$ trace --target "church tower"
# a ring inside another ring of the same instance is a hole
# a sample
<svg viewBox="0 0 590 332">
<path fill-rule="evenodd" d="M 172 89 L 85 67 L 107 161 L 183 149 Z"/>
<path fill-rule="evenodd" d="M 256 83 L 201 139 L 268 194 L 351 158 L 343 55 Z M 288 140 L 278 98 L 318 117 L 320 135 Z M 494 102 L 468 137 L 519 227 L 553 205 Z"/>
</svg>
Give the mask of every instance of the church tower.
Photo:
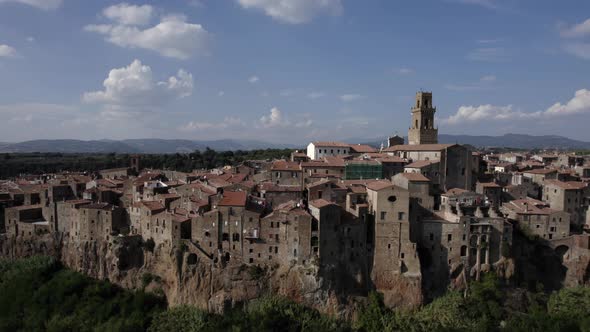
<svg viewBox="0 0 590 332">
<path fill-rule="evenodd" d="M 432 104 L 432 92 L 421 92 L 416 93 L 416 103 L 411 112 L 412 114 L 412 119 L 411 126 L 408 133 L 408 141 L 410 145 L 425 144 L 438 144 L 438 129 L 434 127 L 434 116 L 436 109 Z"/>
</svg>

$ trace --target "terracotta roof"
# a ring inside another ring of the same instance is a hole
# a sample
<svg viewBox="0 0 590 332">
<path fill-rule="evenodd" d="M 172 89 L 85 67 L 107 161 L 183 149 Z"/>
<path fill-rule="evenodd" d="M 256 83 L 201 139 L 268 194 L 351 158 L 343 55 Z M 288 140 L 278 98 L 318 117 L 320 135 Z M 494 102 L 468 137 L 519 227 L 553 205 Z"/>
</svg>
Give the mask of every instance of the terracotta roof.
<svg viewBox="0 0 590 332">
<path fill-rule="evenodd" d="M 369 189 L 375 191 L 379 191 L 388 188 L 393 187 L 393 183 L 391 181 L 383 180 L 378 180 L 380 181 L 375 181 L 367 184 L 366 186 L 368 190 Z"/>
<path fill-rule="evenodd" d="M 417 182 L 429 182 L 430 180 L 426 177 L 420 173 L 401 173 L 402 175 L 410 181 Z"/>
<path fill-rule="evenodd" d="M 449 190 L 443 195 L 448 196 L 453 196 L 468 192 L 470 191 L 459 188 L 454 188 Z"/>
<path fill-rule="evenodd" d="M 493 187 L 494 188 L 501 188 L 501 186 L 494 182 L 487 182 L 485 183 L 480 183 L 481 186 L 487 188 Z"/>
<path fill-rule="evenodd" d="M 351 145 L 352 144 L 342 143 L 344 142 L 339 142 L 331 141 L 333 142 L 327 141 L 317 141 L 311 143 L 316 147 L 350 147 Z"/>
<path fill-rule="evenodd" d="M 374 148 L 366 144 L 354 144 L 349 146 L 353 152 L 360 153 L 365 153 L 374 152 L 378 151 Z"/>
<path fill-rule="evenodd" d="M 586 188 L 588 184 L 584 182 L 573 181 L 569 181 L 565 182 L 557 180 L 546 180 L 544 183 L 547 185 L 553 185 L 565 190 L 577 190 Z"/>
<path fill-rule="evenodd" d="M 421 168 L 426 167 L 439 162 L 438 160 L 420 160 L 416 161 L 404 166 L 406 168 Z"/>
<path fill-rule="evenodd" d="M 265 182 L 265 183 L 260 184 L 260 190 L 272 192 L 298 192 L 302 191 L 300 186 L 299 186 L 277 185 L 269 182 Z"/>
<path fill-rule="evenodd" d="M 345 165 L 345 161 L 342 157 L 334 156 L 327 156 L 329 157 L 324 157 L 325 164 L 328 164 L 329 166 L 338 167 L 344 167 Z"/>
<path fill-rule="evenodd" d="M 536 174 L 548 174 L 557 172 L 557 170 L 553 169 L 533 169 L 531 170 L 526 170 L 522 171 L 523 173 Z"/>
<path fill-rule="evenodd" d="M 236 191 L 238 192 L 230 191 L 225 191 L 223 194 L 223 198 L 219 201 L 218 205 L 221 206 L 245 206 L 246 204 L 247 197 L 247 193 L 242 191 Z"/>
<path fill-rule="evenodd" d="M 439 151 L 456 145 L 458 144 L 419 144 L 415 145 L 397 145 L 386 148 L 385 151 L 389 151 L 393 152 L 394 151 Z"/>
<path fill-rule="evenodd" d="M 322 208 L 329 205 L 335 205 L 335 204 L 324 199 L 317 199 L 309 202 L 309 206 L 310 205 L 317 208 Z"/>
<path fill-rule="evenodd" d="M 107 210 L 111 210 L 113 206 L 111 204 L 105 203 L 91 203 L 93 204 L 89 204 L 81 206 L 82 209 L 94 209 Z"/>
<path fill-rule="evenodd" d="M 280 160 L 278 161 L 273 162 L 271 169 L 273 171 L 300 171 L 301 169 L 299 163 Z"/>
<path fill-rule="evenodd" d="M 528 198 L 518 200 L 514 200 L 504 204 L 505 207 L 519 214 L 549 214 L 558 211 L 548 208 L 545 203 L 535 199 L 526 197 Z"/>
<path fill-rule="evenodd" d="M 160 203 L 161 202 L 153 201 L 141 201 L 140 204 L 142 205 L 150 211 L 163 210 L 165 209 L 165 206 Z"/>
<path fill-rule="evenodd" d="M 407 160 L 397 156 L 387 156 L 389 155 L 381 157 L 376 158 L 376 160 L 380 161 L 382 163 L 407 163 Z"/>
</svg>

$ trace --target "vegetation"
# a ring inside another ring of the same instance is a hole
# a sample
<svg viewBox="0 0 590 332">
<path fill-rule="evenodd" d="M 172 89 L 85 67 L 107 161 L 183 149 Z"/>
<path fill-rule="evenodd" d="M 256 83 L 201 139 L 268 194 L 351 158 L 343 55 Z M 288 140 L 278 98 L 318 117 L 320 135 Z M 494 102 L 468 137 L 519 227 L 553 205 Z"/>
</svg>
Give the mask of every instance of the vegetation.
<svg viewBox="0 0 590 332">
<path fill-rule="evenodd" d="M 62 268 L 54 259 L 46 257 L 34 257 L 13 262 L 0 261 L 0 331 L 143 331 L 148 328 L 154 314 L 161 312 L 165 309 L 165 302 L 163 298 L 140 291 L 134 292 L 123 290 L 105 281 L 96 281 L 76 272 Z"/>
<path fill-rule="evenodd" d="M 495 275 L 484 275 L 481 281 L 472 283 L 466 295 L 460 292 L 450 292 L 418 310 L 406 311 L 394 311 L 385 307 L 382 297 L 377 293 L 371 293 L 366 304 L 362 306 L 356 320 L 351 322 L 334 319 L 284 298 L 275 296 L 264 296 L 239 308 L 233 309 L 222 315 L 209 313 L 190 306 L 182 306 L 166 309 L 164 298 L 141 291 L 131 291 L 123 290 L 105 281 L 97 281 L 64 268 L 51 257 L 34 257 L 13 262 L 0 261 L 0 331 L 212 331 L 357 331 L 361 332 L 388 331 L 590 331 L 590 287 L 571 288 L 548 294 L 541 290 L 529 291 L 505 287 Z M 143 276 L 147 279 L 155 279 L 153 275 Z"/>
<path fill-rule="evenodd" d="M 130 166 L 130 154 L 77 154 L 55 153 L 26 153 L 14 154 L 0 154 L 0 179 L 16 177 L 21 174 L 40 174 L 66 171 L 93 172 L 103 169 L 125 167 Z M 260 160 L 288 158 L 293 150 L 289 149 L 268 149 L 245 151 L 239 150 L 218 152 L 208 148 L 206 150 L 183 154 L 142 154 L 140 163 L 143 168 L 168 169 L 184 172 L 189 172 L 195 169 L 209 169 L 229 165 L 236 165 L 248 160 Z"/>
</svg>

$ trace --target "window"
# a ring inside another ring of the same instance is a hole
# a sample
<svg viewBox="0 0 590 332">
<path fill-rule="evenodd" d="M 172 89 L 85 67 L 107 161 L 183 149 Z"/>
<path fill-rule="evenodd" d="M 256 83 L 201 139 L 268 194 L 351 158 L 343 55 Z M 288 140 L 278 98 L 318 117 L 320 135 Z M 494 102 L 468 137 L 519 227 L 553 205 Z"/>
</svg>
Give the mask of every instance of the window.
<svg viewBox="0 0 590 332">
<path fill-rule="evenodd" d="M 430 233 L 429 236 L 430 241 L 433 241 L 434 239 L 434 234 L 432 233 Z"/>
<path fill-rule="evenodd" d="M 404 220 L 405 218 L 405 212 L 398 212 L 398 220 Z"/>
<path fill-rule="evenodd" d="M 380 214 L 380 218 L 381 220 L 385 220 L 386 214 L 385 210 L 384 212 L 383 210 Z"/>
<path fill-rule="evenodd" d="M 448 234 L 447 239 L 447 240 L 449 243 L 452 239 L 452 234 Z"/>
</svg>

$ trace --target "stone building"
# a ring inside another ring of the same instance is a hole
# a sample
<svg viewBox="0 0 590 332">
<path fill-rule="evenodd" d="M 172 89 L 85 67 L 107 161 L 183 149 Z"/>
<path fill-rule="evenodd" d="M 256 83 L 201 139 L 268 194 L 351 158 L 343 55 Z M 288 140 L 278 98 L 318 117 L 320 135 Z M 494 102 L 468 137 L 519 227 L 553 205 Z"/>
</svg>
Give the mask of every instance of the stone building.
<svg viewBox="0 0 590 332">
<path fill-rule="evenodd" d="M 438 161 L 438 170 L 430 170 L 432 184 L 434 191 L 443 192 L 449 189 L 456 188 L 462 188 L 470 191 L 472 187 L 471 156 L 471 151 L 463 146 L 455 144 L 422 144 L 420 145 L 404 145 L 391 147 L 385 150 L 389 154 L 402 158 L 412 160 L 413 162 L 422 161 L 429 161 L 428 164 Z"/>
<path fill-rule="evenodd" d="M 572 229 L 580 230 L 585 223 L 586 216 L 586 212 L 588 208 L 588 203 L 586 199 L 586 195 L 588 188 L 588 184 L 581 182 L 565 182 L 554 180 L 546 180 L 544 184 L 542 195 L 542 200 L 547 203 L 552 209 L 564 211 L 570 214 L 571 225 Z"/>
<path fill-rule="evenodd" d="M 411 112 L 412 114 L 411 126 L 408 133 L 408 141 L 410 145 L 433 144 L 438 144 L 438 130 L 434 125 L 434 116 L 436 109 L 432 103 L 432 92 L 418 92 L 416 95 L 416 103 Z"/>
<path fill-rule="evenodd" d="M 526 198 L 508 202 L 502 205 L 502 212 L 511 219 L 517 222 L 518 227 L 531 234 L 536 235 L 543 239 L 548 240 L 564 238 L 570 235 L 570 216 L 567 212 L 551 209 L 548 204 L 541 201 L 530 198 Z"/>
<path fill-rule="evenodd" d="M 302 186 L 303 179 L 302 174 L 302 169 L 299 163 L 284 161 L 274 161 L 271 168 L 271 182 L 278 185 L 298 186 Z"/>
<path fill-rule="evenodd" d="M 482 194 L 486 197 L 492 208 L 498 209 L 502 202 L 502 193 L 503 191 L 501 186 L 494 182 L 477 182 L 476 187 L 476 193 Z"/>
</svg>

